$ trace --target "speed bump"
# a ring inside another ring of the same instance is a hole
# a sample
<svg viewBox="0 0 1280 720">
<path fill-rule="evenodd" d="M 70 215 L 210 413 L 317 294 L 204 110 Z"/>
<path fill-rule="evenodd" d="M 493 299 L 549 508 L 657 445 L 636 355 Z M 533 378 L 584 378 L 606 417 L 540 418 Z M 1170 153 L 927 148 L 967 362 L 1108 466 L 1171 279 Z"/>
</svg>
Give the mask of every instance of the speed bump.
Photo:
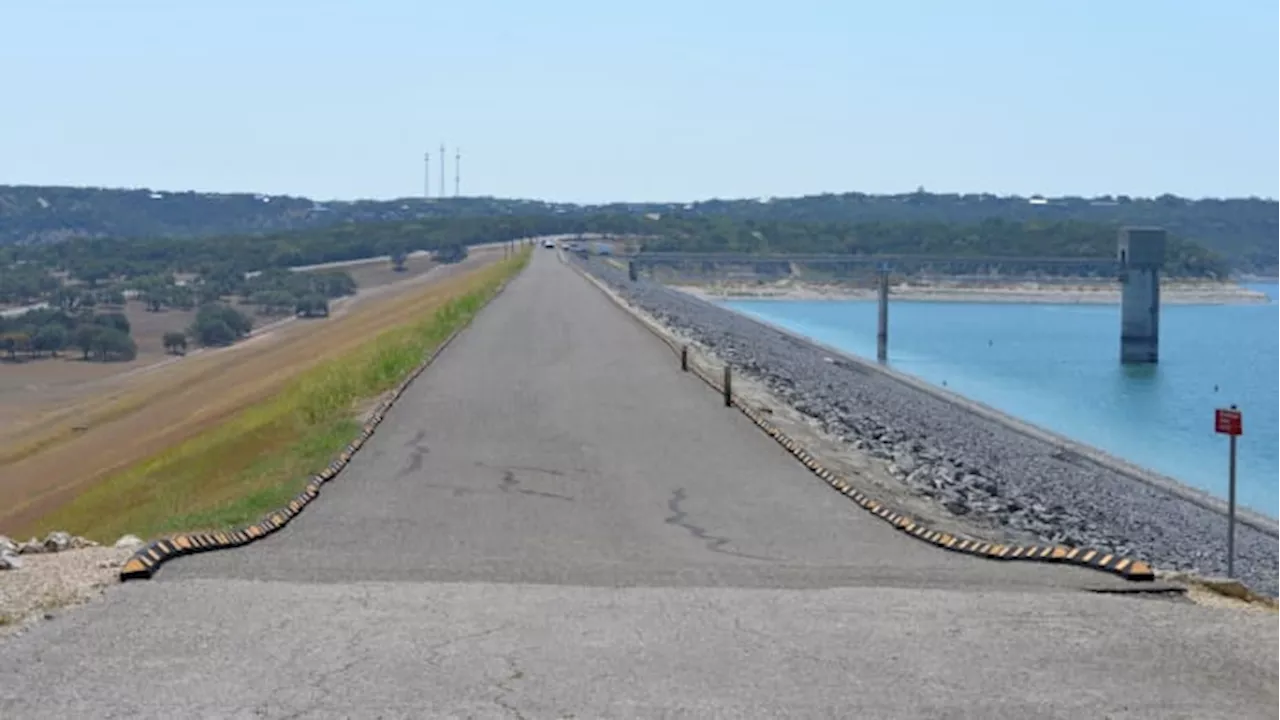
<svg viewBox="0 0 1280 720">
<path fill-rule="evenodd" d="M 234 548 L 251 543 L 279 531 L 319 496 L 322 486 L 335 478 L 374 433 L 395 401 L 399 399 L 409 386 L 474 319 L 478 312 L 444 339 L 374 411 L 359 433 L 328 466 L 312 477 L 303 490 L 286 505 L 269 513 L 257 523 L 233 529 L 206 533 L 186 533 L 152 541 L 137 550 L 122 566 L 119 575 L 120 580 L 150 579 L 164 563 L 181 556 L 202 552 Z M 500 284 L 489 301 L 499 296 L 507 287 L 509 279 Z"/>
<path fill-rule="evenodd" d="M 899 512 L 866 495 L 833 471 L 823 465 L 797 442 L 767 420 L 763 415 L 732 397 L 732 403 L 758 427 L 804 464 L 808 469 L 830 486 L 851 499 L 858 505 L 906 534 L 945 550 L 996 561 L 1016 561 L 1075 565 L 1110 573 L 1131 581 L 1154 581 L 1154 568 L 1141 560 L 1108 553 L 1093 549 L 1056 545 L 1046 546 L 1037 545 L 1025 546 L 1007 545 L 970 538 L 964 538 L 929 528 L 904 513 Z M 679 357 L 684 348 L 640 318 L 637 311 L 605 287 L 602 281 L 570 263 L 573 268 L 643 327 L 657 337 Z M 690 371 L 713 389 L 724 392 L 717 380 L 690 363 Z"/>
</svg>

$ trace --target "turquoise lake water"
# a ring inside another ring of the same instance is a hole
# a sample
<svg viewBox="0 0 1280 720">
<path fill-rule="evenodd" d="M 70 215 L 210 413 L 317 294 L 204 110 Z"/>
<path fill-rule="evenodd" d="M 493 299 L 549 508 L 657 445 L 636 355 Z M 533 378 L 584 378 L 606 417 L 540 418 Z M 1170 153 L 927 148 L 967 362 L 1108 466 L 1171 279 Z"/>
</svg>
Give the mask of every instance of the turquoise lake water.
<svg viewBox="0 0 1280 720">
<path fill-rule="evenodd" d="M 1275 283 L 1249 286 L 1270 294 L 1272 304 L 1247 306 L 1202 306 L 1166 305 L 1161 309 L 1161 362 L 1155 367 L 1122 367 L 1118 361 L 1119 306 L 899 302 L 890 306 L 889 362 L 894 368 L 988 404 L 1010 414 L 1225 498 L 1227 493 L 1228 440 L 1213 432 L 1213 409 L 1236 403 L 1244 413 L 1244 433 L 1238 445 L 1238 502 L 1273 517 L 1280 515 L 1280 464 L 1277 451 L 1280 434 L 1280 314 Z M 745 300 L 724 302 L 725 306 L 862 357 L 875 357 L 876 301 L 791 301 Z"/>
</svg>

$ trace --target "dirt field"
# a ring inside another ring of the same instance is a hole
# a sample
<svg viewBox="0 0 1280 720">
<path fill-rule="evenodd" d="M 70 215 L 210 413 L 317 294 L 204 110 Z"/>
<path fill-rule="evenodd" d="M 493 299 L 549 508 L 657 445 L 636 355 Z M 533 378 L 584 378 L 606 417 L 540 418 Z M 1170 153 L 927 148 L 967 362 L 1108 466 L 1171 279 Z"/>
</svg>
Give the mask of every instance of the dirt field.
<svg viewBox="0 0 1280 720">
<path fill-rule="evenodd" d="M 148 457 L 276 391 L 293 373 L 408 319 L 406 298 L 418 298 L 442 280 L 503 257 L 500 251 L 476 251 L 465 262 L 428 274 L 425 261 L 402 274 L 372 264 L 349 269 L 358 282 L 366 283 L 361 292 L 335 306 L 331 319 L 289 320 L 259 329 L 253 337 L 227 348 L 196 351 L 183 358 L 166 358 L 161 351 L 143 349 L 149 336 L 158 344 L 168 322 L 182 326 L 183 320 L 137 309 L 138 321 L 139 360 L 125 364 L 100 364 L 66 360 L 44 361 L 0 368 L 0 406 L 5 409 L 0 421 L 0 534 L 14 534 L 34 519 L 63 504 L 99 478 Z M 7 378 L 29 372 L 24 381 Z"/>
<path fill-rule="evenodd" d="M 109 381 L 153 369 L 159 364 L 176 362 L 178 358 L 165 352 L 162 340 L 166 332 L 181 331 L 190 326 L 195 312 L 169 309 L 161 312 L 148 312 L 141 302 L 129 302 L 123 310 L 131 325 L 131 333 L 138 347 L 138 356 L 131 362 L 99 362 L 82 360 L 80 352 L 73 348 L 58 358 L 41 358 L 16 362 L 0 361 L 0 438 L 0 448 L 5 437 L 68 409 L 79 401 L 106 391 Z M 356 282 L 361 296 L 373 297 L 380 294 L 387 286 L 413 280 L 426 274 L 436 265 L 426 258 L 411 258 L 405 272 L 395 272 L 385 259 L 344 268 Z M 254 306 L 236 304 L 238 308 L 252 316 L 257 334 L 273 331 L 292 318 L 259 314 Z M 352 299 L 348 298 L 335 303 L 334 311 L 337 315 Z M 187 356 L 199 354 L 201 350 L 194 348 Z M 6 455 L 0 450 L 0 459 Z"/>
<path fill-rule="evenodd" d="M 138 357 L 130 362 L 108 362 L 82 361 L 78 349 L 70 348 L 58 358 L 44 358 L 0 363 L 0 427 L 8 428 L 29 418 L 33 407 L 63 404 L 73 401 L 78 396 L 83 385 L 153 364 L 166 359 L 161 338 L 165 332 L 184 330 L 191 322 L 195 313 L 172 310 L 157 313 L 147 312 L 140 302 L 130 302 L 122 309 L 132 327 L 131 333 L 138 346 Z"/>
</svg>

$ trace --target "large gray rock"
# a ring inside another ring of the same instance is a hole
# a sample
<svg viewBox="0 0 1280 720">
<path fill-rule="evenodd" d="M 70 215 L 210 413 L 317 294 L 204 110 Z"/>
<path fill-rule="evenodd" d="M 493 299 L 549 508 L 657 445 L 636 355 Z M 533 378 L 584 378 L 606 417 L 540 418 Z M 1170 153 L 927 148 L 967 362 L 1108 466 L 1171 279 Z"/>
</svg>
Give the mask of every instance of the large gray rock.
<svg viewBox="0 0 1280 720">
<path fill-rule="evenodd" d="M 0 570 L 15 570 L 22 567 L 22 560 L 16 552 L 6 548 L 0 548 Z"/>
<path fill-rule="evenodd" d="M 8 551 L 15 554 L 17 553 L 19 548 L 18 544 L 6 536 L 0 535 L 0 552 Z"/>
<path fill-rule="evenodd" d="M 113 546 L 119 549 L 133 549 L 143 546 L 143 541 L 135 535 L 127 534 L 118 539 Z"/>
<path fill-rule="evenodd" d="M 916 468 L 918 463 L 915 457 L 911 453 L 900 451 L 895 453 L 892 465 L 892 470 L 897 474 L 903 477 L 909 476 Z"/>
<path fill-rule="evenodd" d="M 48 534 L 44 542 L 45 549 L 50 552 L 60 552 L 71 548 L 72 541 L 72 535 L 63 531 L 53 531 Z"/>
<path fill-rule="evenodd" d="M 20 545 L 18 551 L 21 554 L 40 554 L 48 551 L 44 543 L 33 537 Z"/>
</svg>

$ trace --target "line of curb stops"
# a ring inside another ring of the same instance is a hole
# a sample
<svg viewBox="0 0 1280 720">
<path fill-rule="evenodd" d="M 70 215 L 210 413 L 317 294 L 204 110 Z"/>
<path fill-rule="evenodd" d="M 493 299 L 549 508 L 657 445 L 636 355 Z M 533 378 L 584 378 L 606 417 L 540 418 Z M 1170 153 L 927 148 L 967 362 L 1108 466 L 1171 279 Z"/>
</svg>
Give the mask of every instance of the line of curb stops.
<svg viewBox="0 0 1280 720">
<path fill-rule="evenodd" d="M 377 405 L 357 437 L 348 444 L 330 464 L 314 476 L 300 493 L 284 506 L 268 514 L 257 523 L 229 530 L 198 533 L 183 533 L 150 542 L 134 553 L 123 565 L 119 574 L 120 580 L 150 579 L 164 563 L 182 556 L 239 547 L 256 541 L 279 531 L 318 497 L 323 485 L 333 480 L 351 461 L 385 418 L 388 411 L 409 387 L 462 332 L 466 330 L 484 308 L 483 306 L 448 336 L 383 400 Z M 503 281 L 485 304 L 490 303 L 502 293 L 517 274 Z"/>
<path fill-rule="evenodd" d="M 1147 582 L 1156 580 L 1153 568 L 1143 561 L 1094 549 L 1057 545 L 1011 545 L 971 538 L 933 529 L 856 489 L 852 483 L 821 464 L 814 455 L 766 419 L 763 414 L 731 397 L 732 404 L 757 426 L 786 449 L 812 472 L 834 489 L 852 500 L 862 508 L 905 534 L 945 550 L 991 560 L 1068 564 L 1109 573 L 1130 581 Z M 642 319 L 633 308 L 587 271 L 569 261 L 568 265 L 594 285 L 642 326 L 656 336 L 679 357 L 683 347 L 674 342 Z M 723 387 L 691 363 L 690 371 L 715 390 L 723 392 Z"/>
</svg>

